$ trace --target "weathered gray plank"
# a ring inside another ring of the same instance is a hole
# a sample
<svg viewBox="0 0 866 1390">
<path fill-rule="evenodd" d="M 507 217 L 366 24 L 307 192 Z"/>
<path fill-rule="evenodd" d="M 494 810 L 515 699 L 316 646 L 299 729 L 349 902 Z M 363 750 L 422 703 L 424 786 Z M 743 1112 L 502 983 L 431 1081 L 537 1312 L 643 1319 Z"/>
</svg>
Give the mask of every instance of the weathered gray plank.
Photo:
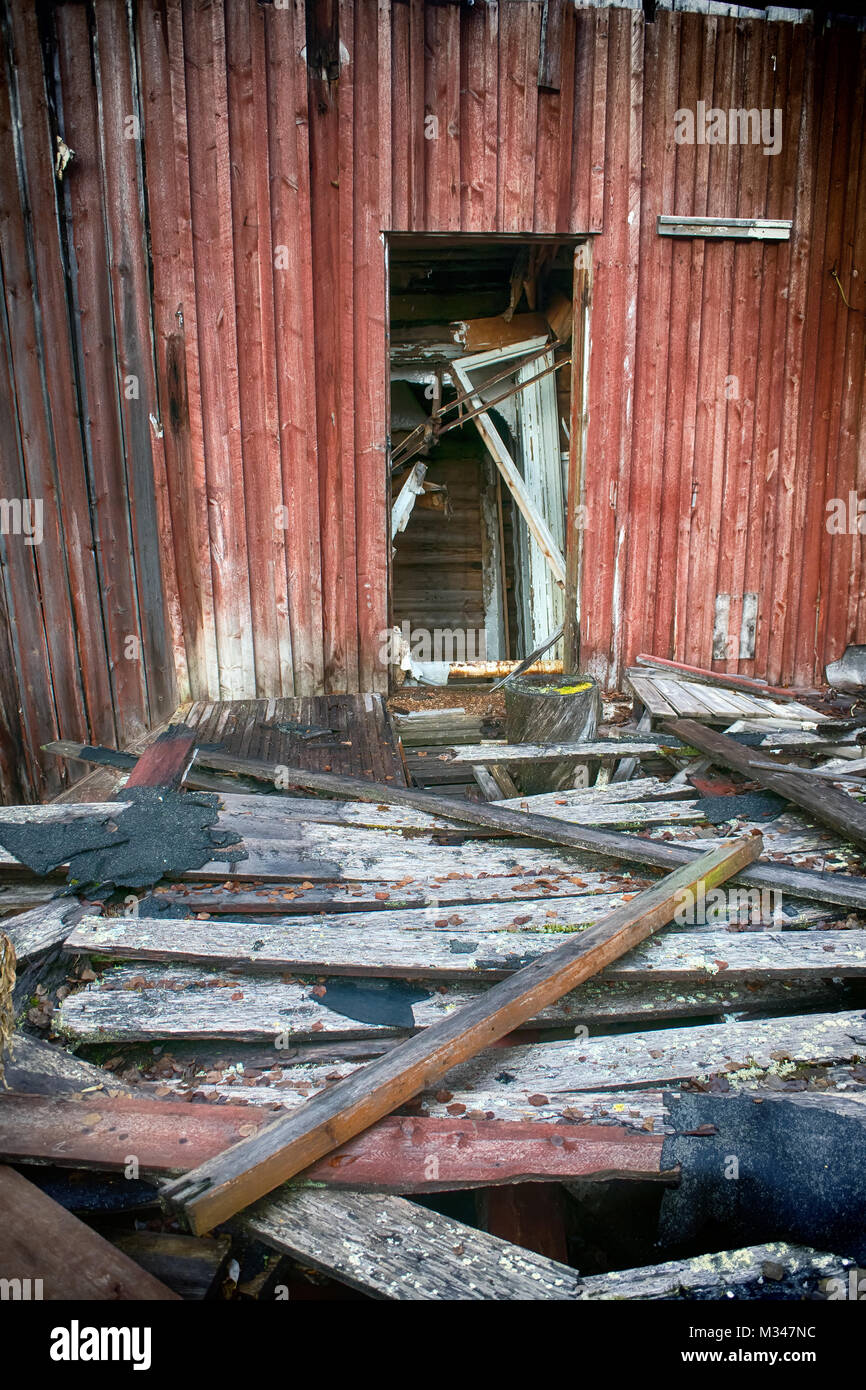
<svg viewBox="0 0 866 1390">
<path fill-rule="evenodd" d="M 832 1277 L 847 1279 L 847 1270 L 854 1264 L 850 1259 L 800 1246 L 776 1242 L 655 1265 L 610 1272 L 580 1279 L 576 1298 L 589 1301 L 610 1300 L 664 1300 L 694 1297 L 701 1294 L 722 1298 L 760 1284 L 770 1292 L 778 1290 L 784 1277 L 808 1281 L 810 1289 L 817 1292 L 821 1280 Z"/>
<path fill-rule="evenodd" d="M 435 980 L 413 982 L 420 997 L 400 1011 L 406 1022 L 391 1022 L 394 984 L 350 977 L 355 1004 L 381 1021 L 355 1017 L 329 1005 L 325 988 L 313 979 L 302 981 L 271 975 L 218 974 L 196 966 L 139 964 L 112 968 L 101 980 L 67 997 L 54 1017 L 57 1032 L 81 1042 L 116 1040 L 230 1039 L 263 1043 L 283 1037 L 286 1047 L 302 1041 L 393 1037 L 429 1027 L 479 998 L 484 991 L 461 981 L 445 984 Z M 820 978 L 802 980 L 727 982 L 711 979 L 696 985 L 630 984 L 623 980 L 588 982 L 541 1011 L 522 1027 L 534 1029 L 603 1025 L 612 1022 L 632 1022 L 791 1007 L 833 1007 L 839 992 L 826 989 Z M 363 997 L 354 992 L 365 987 Z"/>
<path fill-rule="evenodd" d="M 470 932 L 442 918 L 439 928 L 415 927 L 412 913 L 400 914 L 399 926 L 379 921 L 380 914 L 365 914 L 358 925 L 345 916 L 314 924 L 304 918 L 266 925 L 221 920 L 198 921 L 144 918 L 83 918 L 66 938 L 66 950 L 117 960 L 166 961 L 263 972 L 467 980 L 498 979 L 560 944 L 564 933 L 592 925 L 588 920 L 575 929 L 562 905 L 545 932 L 526 930 L 524 913 L 511 918 L 511 930 Z M 821 977 L 856 978 L 866 976 L 866 931 L 850 931 L 790 934 L 773 932 L 683 932 L 662 935 L 639 946 L 601 972 L 597 979 L 617 979 L 632 984 L 668 981 L 678 985 Z"/>
<path fill-rule="evenodd" d="M 247 1209 L 242 1218 L 243 1229 L 280 1251 L 372 1296 L 396 1300 L 564 1300 L 576 1297 L 578 1286 L 576 1270 L 466 1226 L 402 1198 L 372 1194 L 328 1192 L 327 1196 L 298 1191 L 277 1194 Z"/>
</svg>

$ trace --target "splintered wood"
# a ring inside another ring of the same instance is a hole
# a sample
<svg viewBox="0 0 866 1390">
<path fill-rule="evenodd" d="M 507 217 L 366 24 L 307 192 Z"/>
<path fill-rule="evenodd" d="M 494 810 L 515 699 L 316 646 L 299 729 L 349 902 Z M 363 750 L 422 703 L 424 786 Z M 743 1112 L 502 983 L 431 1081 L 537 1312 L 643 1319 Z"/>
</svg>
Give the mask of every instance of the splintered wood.
<svg viewBox="0 0 866 1390">
<path fill-rule="evenodd" d="M 480 998 L 370 1063 L 361 1073 L 335 1085 L 286 1120 L 281 1120 L 163 1190 L 166 1201 L 181 1206 L 194 1231 L 202 1232 L 218 1224 L 415 1095 L 426 1084 L 495 1041 L 596 972 L 670 920 L 683 893 L 722 882 L 760 854 L 760 839 L 731 843 L 676 872 L 589 930 L 494 986 Z"/>
</svg>

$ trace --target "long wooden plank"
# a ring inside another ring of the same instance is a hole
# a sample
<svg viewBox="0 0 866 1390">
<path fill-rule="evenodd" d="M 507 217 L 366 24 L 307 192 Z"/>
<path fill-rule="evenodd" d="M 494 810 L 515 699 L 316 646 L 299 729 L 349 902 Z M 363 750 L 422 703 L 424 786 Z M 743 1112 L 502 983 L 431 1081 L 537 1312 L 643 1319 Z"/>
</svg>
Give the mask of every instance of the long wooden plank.
<svg viewBox="0 0 866 1390">
<path fill-rule="evenodd" d="M 351 919 L 345 916 L 311 925 L 307 919 L 288 919 L 273 927 L 222 920 L 206 922 L 138 917 L 83 917 L 66 937 L 65 950 L 115 960 L 165 961 L 215 965 L 262 973 L 284 971 L 305 974 L 482 980 L 503 979 L 529 960 L 557 949 L 565 932 L 589 930 L 591 921 L 570 927 L 567 913 L 558 914 L 564 921 L 552 920 L 547 931 L 529 931 L 519 927 L 469 932 L 444 920 L 441 928 L 418 929 L 411 919 L 422 912 L 401 914 L 399 928 L 378 921 L 375 913 Z M 600 972 L 599 979 L 620 979 L 634 983 L 669 981 L 677 984 L 786 979 L 805 976 L 866 977 L 866 933 L 855 931 L 786 934 L 765 932 L 683 932 L 670 933 L 638 948 Z"/>
<path fill-rule="evenodd" d="M 659 758 L 660 744 L 655 738 L 633 741 L 612 739 L 583 742 L 527 744 L 489 743 L 463 745 L 453 750 L 448 762 L 479 765 L 546 762 L 565 760 L 585 761 L 598 758 L 612 758 L 628 756 L 639 758 Z"/>
<path fill-rule="evenodd" d="M 305 1044 L 396 1039 L 435 1026 L 485 998 L 481 982 L 381 979 L 366 974 L 329 978 L 326 983 L 274 973 L 249 975 L 235 969 L 168 963 L 135 962 L 108 969 L 100 981 L 67 997 L 53 1017 L 56 1032 L 78 1043 L 127 1042 L 233 1042 L 293 1048 Z M 799 1008 L 826 1011 L 847 1002 L 842 984 L 827 983 L 827 963 L 822 974 L 806 972 L 804 977 L 726 982 L 723 972 L 694 983 L 631 983 L 628 978 L 586 981 L 516 1026 L 534 1033 L 580 1028 L 600 1029 L 612 1024 L 653 1022 L 748 1012 Z"/>
<path fill-rule="evenodd" d="M 667 720 L 664 726 L 683 740 L 687 740 L 718 762 L 739 772 L 790 801 L 831 828 L 845 840 L 866 848 L 866 808 L 845 793 L 830 785 L 816 785 L 810 778 L 793 771 L 770 771 L 762 758 L 732 739 L 691 720 Z"/>
<path fill-rule="evenodd" d="M 680 894 L 702 883 L 711 888 L 756 858 L 761 848 L 758 836 L 746 841 L 728 843 L 721 850 L 668 876 L 663 882 L 572 941 L 491 988 L 483 998 L 447 1018 L 369 1065 L 361 1078 L 336 1084 L 324 1097 L 313 1100 L 299 1114 L 236 1146 L 215 1164 L 205 1164 L 164 1191 L 165 1199 L 179 1204 L 198 1233 L 232 1215 L 408 1099 L 451 1066 L 472 1056 L 598 971 L 671 919 Z"/>
<path fill-rule="evenodd" d="M 196 755 L 211 766 L 273 785 L 279 775 L 285 785 L 322 792 L 336 797 L 413 807 L 432 816 L 445 816 L 460 823 L 488 827 L 506 835 L 528 836 L 611 858 L 665 868 L 691 862 L 698 852 L 689 845 L 650 840 L 644 837 L 556 822 L 553 817 L 528 815 L 497 803 L 483 803 L 355 778 L 276 765 L 214 753 Z M 866 905 L 866 881 L 849 873 L 828 875 L 804 869 L 762 862 L 737 874 L 734 881 L 751 887 L 775 889 L 796 897 L 861 909 Z M 252 876 L 252 865 L 232 870 L 232 877 Z M 197 876 L 221 876 L 210 865 Z M 282 877 L 298 877 L 297 865 L 292 873 L 282 870 Z M 338 877 L 333 869 L 318 876 Z M 256 865 L 256 873 L 261 873 L 263 865 Z"/>
<path fill-rule="evenodd" d="M 866 1025 L 862 1010 L 817 1014 L 802 1014 L 731 1022 L 659 1028 L 656 1020 L 649 1021 L 646 1031 L 617 1032 L 555 1042 L 505 1042 L 454 1068 L 411 1102 L 412 1112 L 445 1118 L 458 1114 L 476 1118 L 512 1120 L 614 1122 L 657 1131 L 668 1124 L 676 1128 L 676 1118 L 668 1116 L 657 1088 L 716 1077 L 725 1078 L 735 1091 L 761 1091 L 795 1075 L 800 1065 L 818 1068 L 857 1063 L 863 1054 Z M 184 1055 L 203 1058 L 192 1080 L 169 1077 L 157 1085 L 181 1097 L 195 1091 L 201 1098 L 242 1099 L 251 1104 L 296 1109 L 339 1079 L 358 1072 L 381 1047 L 366 1040 L 361 1046 L 348 1042 L 275 1054 L 272 1045 L 261 1051 L 258 1070 L 239 1073 L 227 1067 L 225 1044 L 191 1046 Z"/>
<path fill-rule="evenodd" d="M 390 1300 L 504 1301 L 519 1300 L 568 1300 L 576 1297 L 578 1271 L 397 1196 L 328 1192 L 283 1192 L 243 1214 L 243 1229 L 270 1246 L 375 1297 Z"/>
<path fill-rule="evenodd" d="M 686 845 L 657 841 L 613 831 L 603 831 L 555 822 L 552 818 L 532 816 L 491 803 L 470 802 L 467 798 L 447 797 L 398 786 L 290 767 L 277 768 L 272 765 L 210 753 L 204 755 L 207 765 L 219 770 L 244 773 L 273 785 L 278 774 L 285 785 L 333 795 L 408 806 L 470 824 L 486 826 L 508 833 L 539 839 L 612 858 L 668 869 L 694 862 L 697 854 Z M 778 888 L 796 896 L 861 907 L 866 903 L 866 883 L 852 875 L 825 875 L 766 864 L 739 869 L 733 881 L 755 887 Z"/>
<path fill-rule="evenodd" d="M 12 1168 L 0 1166 L 0 1226 L 4 1232 L 0 1248 L 0 1279 L 26 1282 L 32 1297 L 54 1300 L 124 1301 L 129 1300 L 174 1300 L 178 1296 Z"/>
<path fill-rule="evenodd" d="M 450 369 L 464 390 L 471 393 L 471 406 L 480 411 L 473 419 L 500 472 L 557 582 L 564 586 L 566 579 L 565 561 L 545 519 L 539 514 L 520 474 L 481 398 L 476 392 L 466 367 L 454 360 Z"/>
<path fill-rule="evenodd" d="M 532 1180 L 565 1181 L 587 1176 L 659 1178 L 662 1136 L 614 1125 L 576 1125 L 415 1116 L 387 1117 L 304 1172 L 296 1182 L 363 1191 L 420 1192 Z M 70 1096 L 6 1095 L 0 1103 L 0 1160 L 16 1163 L 34 1161 L 122 1172 L 134 1151 L 143 1174 L 177 1174 L 216 1155 L 268 1121 L 264 1110 L 238 1105 L 204 1104 L 94 1093 Z"/>
</svg>

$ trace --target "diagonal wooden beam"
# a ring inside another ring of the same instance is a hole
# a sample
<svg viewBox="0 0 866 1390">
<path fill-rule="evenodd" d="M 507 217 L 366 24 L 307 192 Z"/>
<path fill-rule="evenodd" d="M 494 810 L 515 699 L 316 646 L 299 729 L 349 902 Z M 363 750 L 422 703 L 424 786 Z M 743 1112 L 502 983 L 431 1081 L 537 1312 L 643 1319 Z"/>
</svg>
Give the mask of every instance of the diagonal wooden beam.
<svg viewBox="0 0 866 1390">
<path fill-rule="evenodd" d="M 714 887 L 757 858 L 763 845 L 759 836 L 726 844 L 670 875 L 590 928 L 491 988 L 473 1002 L 406 1041 L 263 1130 L 163 1188 L 164 1200 L 181 1208 L 194 1231 L 199 1234 L 229 1218 L 411 1098 L 450 1069 L 473 1056 L 570 991 L 671 920 L 686 894 Z"/>
<path fill-rule="evenodd" d="M 780 765 L 777 770 L 769 768 L 767 760 L 731 738 L 694 720 L 677 719 L 663 721 L 663 727 L 708 755 L 715 762 L 739 772 L 768 790 L 785 798 L 832 829 L 845 840 L 866 848 L 866 807 L 843 792 L 830 785 L 816 785 L 809 775 Z"/>
</svg>

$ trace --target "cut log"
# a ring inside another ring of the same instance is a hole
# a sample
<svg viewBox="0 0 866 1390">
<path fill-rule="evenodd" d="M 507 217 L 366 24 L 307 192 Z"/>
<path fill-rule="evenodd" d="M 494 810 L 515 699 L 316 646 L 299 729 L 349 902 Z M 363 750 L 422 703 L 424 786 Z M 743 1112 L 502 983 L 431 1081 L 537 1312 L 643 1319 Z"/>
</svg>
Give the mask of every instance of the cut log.
<svg viewBox="0 0 866 1390">
<path fill-rule="evenodd" d="M 601 715 L 601 697 L 597 683 L 591 678 L 565 676 L 555 681 L 523 674 L 505 685 L 506 735 L 509 744 L 533 744 L 592 743 Z M 546 762 L 539 767 L 520 767 L 518 774 L 519 790 L 528 795 L 550 792 L 574 785 L 575 771 L 573 760 L 566 760 L 560 763 Z"/>
<path fill-rule="evenodd" d="M 684 892 L 721 883 L 760 854 L 760 840 L 732 842 L 695 864 L 677 871 L 591 929 L 487 991 L 483 997 L 370 1063 L 361 1075 L 339 1083 L 288 1117 L 164 1189 L 165 1199 L 181 1206 L 197 1234 L 212 1228 L 397 1107 L 456 1064 L 472 1056 L 587 979 L 670 920 Z"/>
</svg>

